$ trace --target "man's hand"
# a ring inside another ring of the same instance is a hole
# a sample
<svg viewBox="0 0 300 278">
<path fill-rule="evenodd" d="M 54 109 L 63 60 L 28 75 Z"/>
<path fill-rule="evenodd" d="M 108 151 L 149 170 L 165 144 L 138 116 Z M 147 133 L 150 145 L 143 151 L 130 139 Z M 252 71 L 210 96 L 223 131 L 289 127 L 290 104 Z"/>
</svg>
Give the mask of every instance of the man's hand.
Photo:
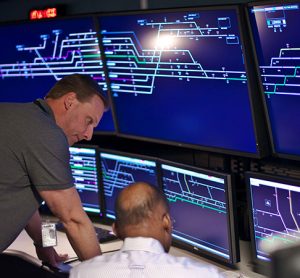
<svg viewBox="0 0 300 278">
<path fill-rule="evenodd" d="M 57 254 L 56 250 L 52 247 L 42 247 L 36 246 L 36 251 L 37 255 L 40 260 L 53 266 L 56 267 L 59 263 L 64 261 L 68 259 L 68 255 L 66 254 Z"/>
</svg>

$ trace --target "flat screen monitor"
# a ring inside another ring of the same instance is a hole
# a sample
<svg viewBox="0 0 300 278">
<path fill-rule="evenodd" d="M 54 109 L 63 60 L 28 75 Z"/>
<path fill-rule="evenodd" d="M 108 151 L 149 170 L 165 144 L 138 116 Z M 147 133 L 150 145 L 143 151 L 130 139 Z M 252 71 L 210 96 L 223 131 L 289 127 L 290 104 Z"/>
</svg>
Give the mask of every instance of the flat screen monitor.
<svg viewBox="0 0 300 278">
<path fill-rule="evenodd" d="M 105 56 L 119 131 L 120 135 L 182 146 L 232 153 L 243 153 L 250 156 L 259 156 L 259 145 L 256 139 L 256 132 L 251 110 L 251 97 L 245 63 L 243 42 L 239 26 L 239 15 L 236 6 L 191 9 L 171 10 L 104 15 L 98 18 L 102 38 L 103 52 Z"/>
<path fill-rule="evenodd" d="M 228 265 L 232 265 L 239 260 L 239 250 L 238 237 L 236 227 L 236 219 L 234 205 L 234 199 L 232 189 L 231 176 L 227 174 L 201 169 L 186 165 L 166 161 L 161 163 L 161 175 L 163 190 L 169 202 L 171 216 L 173 219 L 173 242 L 175 245 L 200 255 L 206 256 Z"/>
<path fill-rule="evenodd" d="M 300 116 L 300 86 L 299 77 L 300 53 L 299 49 L 300 45 L 300 38 L 298 32 L 300 17 L 300 2 L 276 1 L 255 4 L 251 3 L 248 10 L 249 20 L 253 36 L 257 59 L 258 69 L 260 75 L 261 87 L 263 94 L 272 142 L 274 154 L 281 157 L 300 159 L 300 146 L 299 142 L 300 132 L 300 126 L 298 120 Z"/>
<path fill-rule="evenodd" d="M 91 75 L 99 84 L 105 94 L 107 94 L 107 88 L 98 42 L 97 34 L 95 30 L 92 17 L 82 17 L 78 18 L 70 18 L 50 20 L 38 22 L 29 22 L 25 21 L 11 24 L 0 24 L 0 31 L 1 40 L 0 51 L 0 85 L 1 89 L 0 98 L 0 102 L 29 102 L 33 101 L 37 98 L 43 98 L 53 85 L 64 76 L 75 73 L 86 74 Z M 107 111 L 104 115 L 102 120 L 96 130 L 106 132 L 114 132 L 114 125 L 111 111 Z"/>
<path fill-rule="evenodd" d="M 98 156 L 97 147 L 87 146 L 75 146 L 69 147 L 70 153 L 70 165 L 72 172 L 74 183 L 79 194 L 84 210 L 89 214 L 97 216 L 102 215 L 102 211 L 100 203 L 99 187 L 98 170 Z"/>
<path fill-rule="evenodd" d="M 285 177 L 285 178 L 277 176 L 251 172 L 246 172 L 246 181 L 248 192 L 248 200 L 250 216 L 250 227 L 254 261 L 257 265 L 258 270 L 263 266 L 268 266 L 270 259 L 270 253 L 279 248 L 291 246 L 294 243 L 299 243 L 300 237 L 300 181 Z"/>
<path fill-rule="evenodd" d="M 155 159 L 148 157 L 134 154 L 118 152 L 109 150 L 100 150 L 101 173 L 102 177 L 102 186 L 104 193 L 105 213 L 106 219 L 115 219 L 115 212 L 114 207 L 116 199 L 120 191 L 131 183 L 142 181 L 147 182 L 155 186 L 158 186 L 157 168 Z"/>
</svg>

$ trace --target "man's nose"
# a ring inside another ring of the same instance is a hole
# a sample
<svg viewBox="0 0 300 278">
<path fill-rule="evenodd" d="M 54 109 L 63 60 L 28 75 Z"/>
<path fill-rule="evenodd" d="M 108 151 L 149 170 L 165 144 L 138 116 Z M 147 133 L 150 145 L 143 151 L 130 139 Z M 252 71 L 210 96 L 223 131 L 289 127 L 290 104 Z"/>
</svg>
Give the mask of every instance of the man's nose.
<svg viewBox="0 0 300 278">
<path fill-rule="evenodd" d="M 84 134 L 84 139 L 88 141 L 90 141 L 93 135 L 93 127 L 90 125 L 89 125 Z"/>
</svg>

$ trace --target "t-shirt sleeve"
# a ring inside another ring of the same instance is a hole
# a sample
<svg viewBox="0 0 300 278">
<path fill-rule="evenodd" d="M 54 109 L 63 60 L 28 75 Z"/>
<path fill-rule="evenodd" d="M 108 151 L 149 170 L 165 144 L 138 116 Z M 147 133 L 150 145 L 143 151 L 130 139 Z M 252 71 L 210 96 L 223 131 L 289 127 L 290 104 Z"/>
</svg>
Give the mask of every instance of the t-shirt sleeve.
<svg viewBox="0 0 300 278">
<path fill-rule="evenodd" d="M 31 183 L 35 186 L 37 190 L 51 190 L 66 189 L 72 187 L 74 184 L 71 170 L 69 162 L 70 158 L 69 148 L 67 140 L 64 134 L 59 129 L 53 129 L 38 135 L 24 154 L 24 160 Z"/>
</svg>

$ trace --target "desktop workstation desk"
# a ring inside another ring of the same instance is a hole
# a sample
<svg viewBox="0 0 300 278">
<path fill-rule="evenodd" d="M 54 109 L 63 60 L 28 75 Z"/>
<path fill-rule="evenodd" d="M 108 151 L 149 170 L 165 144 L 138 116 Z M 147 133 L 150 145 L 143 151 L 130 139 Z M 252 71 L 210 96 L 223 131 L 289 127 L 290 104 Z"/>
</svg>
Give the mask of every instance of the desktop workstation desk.
<svg viewBox="0 0 300 278">
<path fill-rule="evenodd" d="M 114 213 L 114 202 L 120 188 L 112 186 L 114 176 L 118 178 L 118 183 L 124 187 L 130 182 L 126 179 L 122 180 L 123 176 L 134 177 L 134 180 L 143 180 L 162 188 L 169 199 L 172 200 L 174 194 L 179 194 L 181 199 L 190 197 L 188 192 L 179 192 L 169 183 L 173 172 L 187 182 L 186 176 L 191 177 L 193 181 L 205 188 L 209 186 L 215 188 L 210 192 L 215 193 L 215 197 L 210 204 L 213 209 L 209 210 L 190 202 L 183 202 L 171 203 L 172 217 L 175 221 L 173 228 L 174 235 L 186 241 L 190 241 L 190 236 L 197 237 L 199 241 L 209 235 L 213 238 L 202 246 L 214 254 L 221 254 L 220 258 L 227 258 L 228 262 L 232 261 L 237 268 L 234 270 L 214 261 L 187 251 L 198 245 L 191 244 L 187 250 L 171 247 L 170 254 L 177 256 L 187 256 L 199 261 L 214 265 L 219 268 L 220 272 L 226 272 L 226 277 L 245 277 L 262 278 L 265 277 L 252 271 L 249 242 L 240 241 L 240 262 L 236 263 L 233 257 L 238 257 L 238 251 L 235 247 L 238 237 L 233 228 L 235 218 L 233 214 L 234 208 L 232 198 L 232 187 L 230 175 L 189 166 L 139 155 L 108 150 L 99 151 L 97 147 L 78 146 L 70 148 L 71 157 L 70 164 L 77 189 L 84 208 L 89 214 L 96 227 L 111 229 L 110 225 L 104 225 L 104 223 L 111 223 Z M 35 249 L 32 242 L 24 230 L 9 248 L 10 249 L 22 251 L 36 258 Z M 58 253 L 68 254 L 71 259 L 75 254 L 67 239 L 65 233 L 57 231 L 58 244 L 56 248 Z M 101 244 L 102 253 L 118 250 L 123 243 L 119 240 Z M 127 175 L 117 175 L 114 170 L 118 164 L 122 166 Z M 188 224 L 194 221 L 198 221 L 197 229 L 192 231 L 186 231 Z M 200 193 L 192 195 L 200 202 L 206 196 Z M 57 220 L 46 212 L 43 217 L 51 221 Z M 105 210 L 101 210 L 100 202 L 105 205 Z M 95 177 L 92 184 L 86 180 Z M 104 222 L 99 217 L 101 211 L 103 215 Z M 80 166 L 88 166 L 83 172 Z M 101 179 L 97 179 L 97 174 L 101 174 Z M 182 237 L 183 233 L 187 233 L 187 237 Z M 223 227 L 222 231 L 215 227 Z M 189 186 L 193 189 L 193 183 Z M 99 182 L 102 186 L 98 188 Z M 72 264 L 77 265 L 78 261 Z M 237 254 L 233 256 L 235 250 Z"/>
<path fill-rule="evenodd" d="M 172 216 L 175 221 L 173 229 L 174 234 L 177 238 L 181 235 L 182 240 L 188 241 L 189 237 L 183 238 L 182 233 L 190 234 L 185 228 L 190 222 L 198 221 L 197 229 L 192 231 L 191 235 L 201 240 L 208 234 L 212 236 L 212 240 L 202 247 L 217 254 L 221 254 L 223 258 L 227 256 L 229 261 L 234 261 L 235 270 L 214 261 L 187 251 L 198 245 L 190 244 L 189 249 L 183 249 L 172 247 L 170 253 L 176 256 L 185 256 L 214 265 L 219 268 L 220 272 L 226 272 L 226 277 L 245 277 L 262 278 L 265 277 L 252 271 L 250 251 L 250 242 L 240 241 L 240 262 L 235 264 L 233 251 L 237 251 L 234 257 L 238 257 L 238 251 L 235 247 L 238 237 L 233 228 L 235 224 L 231 221 L 235 219 L 232 213 L 234 210 L 231 193 L 232 188 L 229 175 L 197 168 L 186 165 L 177 164 L 167 161 L 153 159 L 145 156 L 106 150 L 98 152 L 97 148 L 91 146 L 87 147 L 78 146 L 70 149 L 71 156 L 70 165 L 73 170 L 74 179 L 84 208 L 89 214 L 96 227 L 111 229 L 110 225 L 106 225 L 102 223 L 111 223 L 114 213 L 113 209 L 116 196 L 120 188 L 112 187 L 111 184 L 113 180 L 110 175 L 117 176 L 120 183 L 125 187 L 129 183 L 127 179 L 122 180 L 122 175 L 114 175 L 115 165 L 123 165 L 123 171 L 129 174 L 137 180 L 143 180 L 161 187 L 171 200 L 174 194 L 180 194 L 168 182 L 173 173 L 185 180 L 187 175 L 199 184 L 212 186 L 220 191 L 214 200 L 218 204 L 211 210 L 206 209 L 189 202 L 181 202 L 169 204 L 172 210 Z M 9 249 L 22 251 L 36 258 L 35 249 L 31 240 L 26 233 L 22 232 Z M 64 233 L 57 231 L 58 244 L 56 249 L 58 253 L 67 253 L 71 259 L 76 256 Z M 119 240 L 101 244 L 102 253 L 118 250 L 123 243 Z M 90 183 L 85 183 L 87 176 L 97 177 L 100 172 L 101 176 L 100 182 L 101 186 L 98 190 L 96 177 L 92 187 Z M 89 167 L 89 172 L 85 169 L 84 174 L 78 175 L 81 173 L 78 161 L 83 162 L 83 166 L 91 164 L 95 167 Z M 51 221 L 57 220 L 46 212 L 43 217 Z M 105 211 L 100 209 L 101 199 L 105 206 Z M 196 197 L 201 201 L 204 197 L 199 193 Z M 98 217 L 102 211 L 104 222 Z M 160 169 L 160 174 L 155 176 L 157 169 Z M 223 227 L 222 231 L 214 228 Z M 181 194 L 182 199 L 187 193 Z M 220 252 L 227 248 L 227 252 Z M 231 240 L 232 235 L 236 236 Z M 72 264 L 77 265 L 78 261 Z M 187 205 L 189 209 L 184 209 Z M 211 248 L 215 246 L 220 248 Z"/>
</svg>

